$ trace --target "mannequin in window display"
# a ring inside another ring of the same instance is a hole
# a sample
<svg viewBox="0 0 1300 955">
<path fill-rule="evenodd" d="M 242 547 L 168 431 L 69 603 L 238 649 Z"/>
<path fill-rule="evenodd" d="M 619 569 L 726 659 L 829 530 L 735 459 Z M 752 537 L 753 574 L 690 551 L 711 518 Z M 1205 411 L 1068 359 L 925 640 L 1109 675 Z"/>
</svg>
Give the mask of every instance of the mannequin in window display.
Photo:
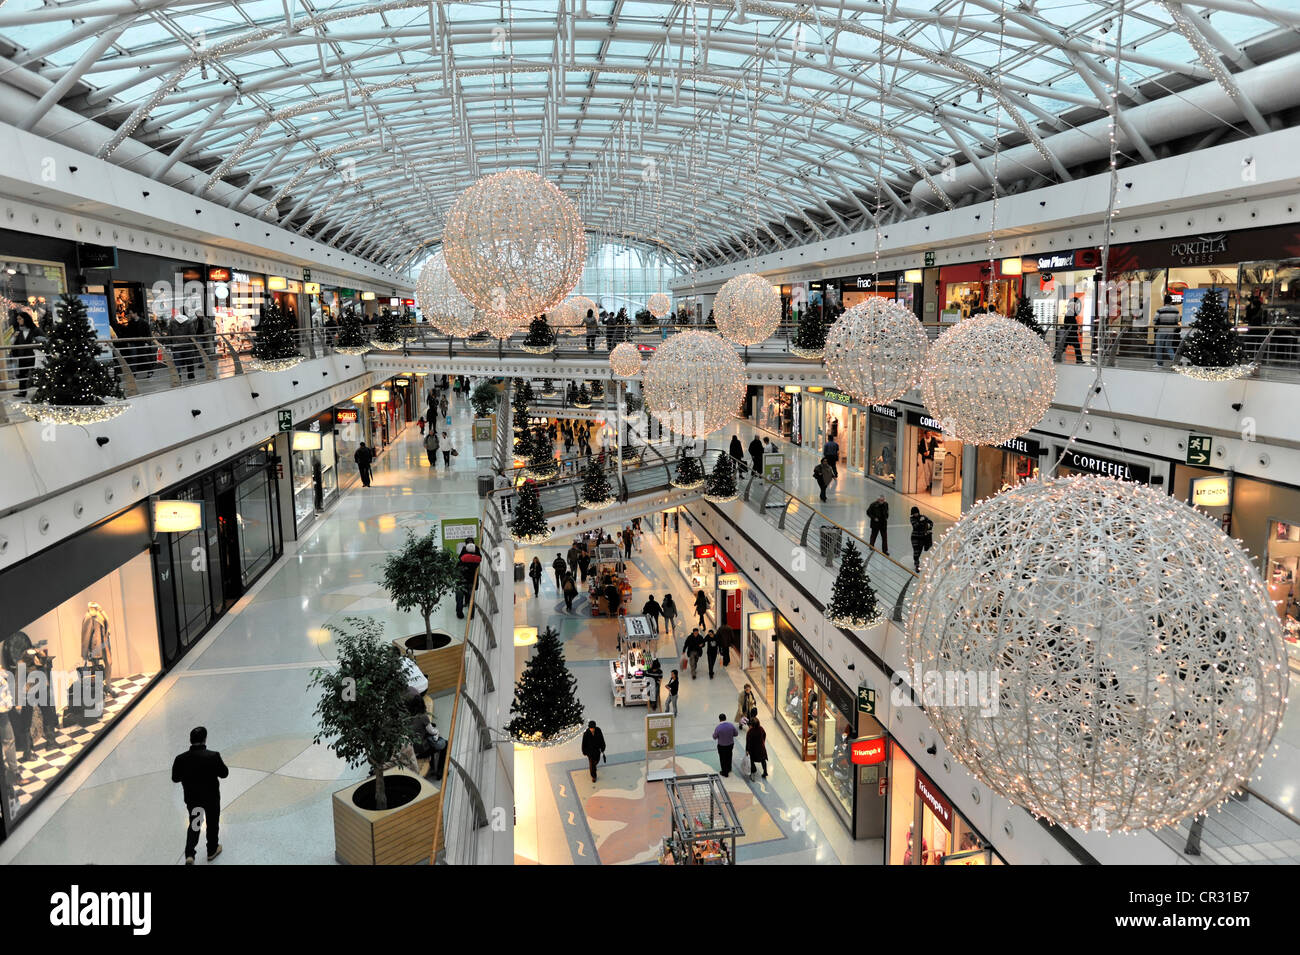
<svg viewBox="0 0 1300 955">
<path fill-rule="evenodd" d="M 932 432 L 922 433 L 918 441 L 917 447 L 918 463 L 918 492 L 928 491 L 932 482 L 935 452 L 938 446 L 938 439 Z"/>
<path fill-rule="evenodd" d="M 112 653 L 110 627 L 109 622 L 100 605 L 92 601 L 87 606 L 87 612 L 83 620 L 82 629 L 81 650 L 83 659 L 87 665 L 98 666 L 104 670 L 104 692 L 106 697 L 111 696 L 112 666 Z"/>
<path fill-rule="evenodd" d="M 3 668 L 14 676 L 15 705 L 10 715 L 17 747 L 22 749 L 24 760 L 34 759 L 34 739 L 38 734 L 47 748 L 54 746 L 58 719 L 54 705 L 51 676 L 53 658 L 43 644 L 34 645 L 29 636 L 19 630 L 4 640 L 3 648 Z M 32 719 L 39 710 L 39 720 Z"/>
<path fill-rule="evenodd" d="M 903 861 L 903 865 L 910 865 L 914 864 L 913 858 L 914 840 L 914 825 L 909 825 L 907 830 L 906 841 L 907 849 L 904 855 Z M 928 861 L 929 852 L 926 840 L 922 837 L 921 864 L 926 864 Z"/>
</svg>

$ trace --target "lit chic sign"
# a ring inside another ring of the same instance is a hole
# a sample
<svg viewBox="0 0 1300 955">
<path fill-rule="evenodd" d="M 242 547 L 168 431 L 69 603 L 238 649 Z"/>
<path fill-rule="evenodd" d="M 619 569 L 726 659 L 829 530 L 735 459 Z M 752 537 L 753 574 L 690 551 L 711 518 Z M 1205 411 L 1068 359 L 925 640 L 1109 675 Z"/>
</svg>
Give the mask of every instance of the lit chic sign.
<svg viewBox="0 0 1300 955">
<path fill-rule="evenodd" d="M 516 626 L 513 632 L 513 642 L 516 647 L 529 646 L 536 644 L 538 639 L 538 628 L 529 626 Z"/>
<path fill-rule="evenodd" d="M 294 431 L 292 434 L 292 450 L 297 451 L 318 451 L 322 449 L 322 437 L 319 433 L 307 431 Z"/>
<path fill-rule="evenodd" d="M 1218 507 L 1227 506 L 1230 501 L 1230 487 L 1229 478 L 1225 476 L 1199 478 L 1191 480 L 1191 503 L 1196 506 L 1209 507 Z"/>
<path fill-rule="evenodd" d="M 904 282 L 912 284 L 916 284 L 923 281 L 923 271 L 920 269 L 909 269 L 904 272 Z"/>
<path fill-rule="evenodd" d="M 202 524 L 201 503 L 194 501 L 172 500 L 160 500 L 154 502 L 154 530 L 159 533 L 179 533 L 198 529 Z"/>
<path fill-rule="evenodd" d="M 1001 260 L 1001 273 L 1005 276 L 1016 276 L 1021 275 L 1023 271 L 1021 258 L 1009 258 Z"/>
<path fill-rule="evenodd" d="M 284 291 L 287 287 L 287 278 L 282 276 L 268 276 L 268 281 L 267 288 L 271 291 Z"/>
<path fill-rule="evenodd" d="M 377 295 L 373 292 L 366 291 L 361 293 L 361 301 L 374 301 Z"/>
<path fill-rule="evenodd" d="M 853 741 L 850 746 L 851 762 L 856 765 L 876 765 L 885 761 L 887 754 L 886 737 L 878 737 Z"/>
<path fill-rule="evenodd" d="M 718 587 L 723 590 L 733 590 L 740 589 L 741 585 L 741 581 L 739 575 L 735 574 L 723 574 L 718 579 Z"/>
<path fill-rule="evenodd" d="M 304 293 L 311 295 L 319 295 L 321 292 L 321 287 L 319 283 L 311 282 L 306 282 L 303 287 Z"/>
<path fill-rule="evenodd" d="M 748 622 L 750 630 L 769 630 L 774 629 L 775 625 L 774 613 L 771 611 L 762 611 L 758 612 L 753 612 L 748 615 Z"/>
<path fill-rule="evenodd" d="M 387 403 L 390 399 L 389 390 L 380 388 L 372 390 L 371 395 L 371 399 L 376 403 Z"/>
<path fill-rule="evenodd" d="M 397 386 L 401 387 L 405 387 L 409 386 L 410 382 L 409 378 L 403 378 L 395 378 L 393 383 Z"/>
</svg>

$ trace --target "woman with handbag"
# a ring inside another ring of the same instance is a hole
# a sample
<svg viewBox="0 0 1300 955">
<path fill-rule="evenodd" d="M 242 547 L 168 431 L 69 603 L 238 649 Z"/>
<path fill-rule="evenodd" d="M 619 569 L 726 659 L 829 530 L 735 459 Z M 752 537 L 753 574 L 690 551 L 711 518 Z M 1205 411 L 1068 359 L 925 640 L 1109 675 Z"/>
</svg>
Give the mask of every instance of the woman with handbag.
<svg viewBox="0 0 1300 955">
<path fill-rule="evenodd" d="M 748 730 L 745 743 L 745 750 L 752 764 L 750 770 L 750 778 L 753 778 L 754 771 L 761 763 L 763 771 L 763 778 L 768 778 L 768 758 L 765 746 L 766 733 L 759 720 L 757 714 L 753 712 L 748 721 Z"/>
<path fill-rule="evenodd" d="M 451 458 L 458 455 L 458 450 L 456 449 L 454 439 L 447 430 L 442 430 L 441 447 L 443 455 L 445 468 L 450 468 L 451 464 Z"/>
</svg>

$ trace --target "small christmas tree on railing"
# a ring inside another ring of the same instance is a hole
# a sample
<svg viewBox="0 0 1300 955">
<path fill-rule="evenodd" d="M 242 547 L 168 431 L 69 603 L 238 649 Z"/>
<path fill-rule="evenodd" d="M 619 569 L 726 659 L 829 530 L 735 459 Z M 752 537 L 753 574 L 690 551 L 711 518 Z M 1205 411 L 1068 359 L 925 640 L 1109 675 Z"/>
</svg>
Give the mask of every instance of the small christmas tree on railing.
<svg viewBox="0 0 1300 955">
<path fill-rule="evenodd" d="M 592 397 L 584 382 L 580 385 L 573 401 L 574 408 L 584 409 L 592 407 Z"/>
<path fill-rule="evenodd" d="M 342 319 L 334 346 L 335 351 L 345 354 L 354 355 L 361 355 L 371 349 L 359 316 L 354 309 L 349 308 L 343 312 Z"/>
<path fill-rule="evenodd" d="M 580 493 L 579 505 L 586 509 L 598 510 L 606 508 L 615 503 L 615 498 L 605 471 L 596 460 L 591 460 L 585 467 L 583 471 L 583 481 Z"/>
<path fill-rule="evenodd" d="M 599 379 L 591 381 L 590 390 L 590 394 L 593 401 L 602 399 L 605 393 L 604 382 Z"/>
<path fill-rule="evenodd" d="M 1025 294 L 1020 297 L 1012 317 L 1017 322 L 1028 328 L 1041 338 L 1046 338 L 1046 329 L 1038 320 L 1033 308 L 1033 304 L 1029 296 Z"/>
<path fill-rule="evenodd" d="M 548 378 L 542 380 L 541 393 L 543 397 L 554 397 L 557 393 L 557 391 L 552 380 Z"/>
<path fill-rule="evenodd" d="M 557 337 L 555 331 L 549 326 L 545 315 L 539 315 L 532 319 L 528 332 L 520 344 L 520 349 L 533 354 L 542 354 L 549 353 L 555 350 Z"/>
<path fill-rule="evenodd" d="M 88 318 L 86 307 L 78 296 L 63 294 L 59 304 L 59 319 L 41 329 L 46 339 L 40 350 L 45 356 L 43 365 L 32 372 L 32 390 L 30 400 L 23 408 L 30 417 L 45 423 L 64 424 L 88 424 L 107 420 L 120 414 L 130 406 L 120 401 L 121 391 L 109 363 L 99 361 L 100 349 L 95 330 Z"/>
<path fill-rule="evenodd" d="M 520 489 L 517 502 L 514 507 L 514 517 L 509 523 L 512 538 L 516 543 L 533 545 L 544 543 L 552 538 L 552 533 L 541 505 L 536 484 L 527 480 Z"/>
<path fill-rule="evenodd" d="M 797 356 L 815 359 L 823 357 L 825 349 L 827 326 L 820 309 L 814 309 L 800 316 L 797 327 L 790 344 L 790 351 Z"/>
<path fill-rule="evenodd" d="M 559 464 L 555 457 L 555 451 L 549 435 L 544 428 L 538 428 L 533 430 L 528 446 L 529 454 L 525 470 L 525 474 L 538 480 L 546 480 L 555 476 L 559 470 Z"/>
<path fill-rule="evenodd" d="M 705 482 L 702 496 L 707 500 L 714 503 L 723 503 L 737 499 L 738 491 L 734 463 L 730 455 L 724 453 L 719 455 L 714 467 Z"/>
<path fill-rule="evenodd" d="M 252 364 L 260 370 L 275 372 L 289 370 L 306 359 L 300 354 L 296 325 L 292 316 L 277 302 L 272 301 L 263 306 L 258 324 L 254 330 L 254 339 L 252 349 Z"/>
<path fill-rule="evenodd" d="M 833 586 L 831 601 L 823 613 L 834 625 L 850 629 L 862 629 L 873 625 L 881 620 L 883 615 L 876 593 L 872 587 L 860 552 L 850 539 L 842 555 L 840 570 Z"/>
<path fill-rule="evenodd" d="M 381 312 L 374 332 L 370 340 L 373 346 L 382 350 L 395 350 L 401 347 L 402 341 L 398 321 L 389 308 L 385 308 Z"/>
<path fill-rule="evenodd" d="M 1206 291 L 1204 299 L 1182 344 L 1181 354 L 1182 362 L 1173 366 L 1176 372 L 1202 380 L 1230 380 L 1246 376 L 1255 370 L 1256 364 L 1248 361 L 1247 352 L 1225 308 L 1221 290 L 1212 287 Z"/>
<path fill-rule="evenodd" d="M 640 396 L 629 392 L 625 396 L 625 417 L 631 421 L 635 421 L 640 418 L 643 406 L 642 400 Z"/>
<path fill-rule="evenodd" d="M 701 487 L 705 481 L 706 477 L 700 458 L 684 454 L 678 459 L 674 475 L 669 482 L 675 487 L 691 490 Z"/>
<path fill-rule="evenodd" d="M 581 733 L 584 709 L 577 695 L 577 680 L 567 666 L 561 641 L 555 629 L 547 626 L 538 639 L 533 655 L 526 663 L 516 686 L 510 711 L 513 716 L 505 728 L 517 743 L 544 746 L 554 745 L 571 740 Z"/>
</svg>

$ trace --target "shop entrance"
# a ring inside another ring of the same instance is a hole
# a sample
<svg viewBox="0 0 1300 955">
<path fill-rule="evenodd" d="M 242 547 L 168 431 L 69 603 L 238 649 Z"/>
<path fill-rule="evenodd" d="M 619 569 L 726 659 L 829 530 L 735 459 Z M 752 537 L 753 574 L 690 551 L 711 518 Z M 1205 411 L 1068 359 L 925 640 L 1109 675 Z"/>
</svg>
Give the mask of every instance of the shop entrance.
<svg viewBox="0 0 1300 955">
<path fill-rule="evenodd" d="M 238 512 L 236 498 L 236 490 L 233 486 L 217 494 L 216 505 L 220 564 L 224 596 L 221 613 L 228 609 L 243 595 L 243 587 L 238 526 Z"/>
<path fill-rule="evenodd" d="M 902 473 L 902 489 L 904 493 L 918 498 L 927 506 L 940 511 L 956 519 L 961 516 L 962 467 L 964 448 L 963 442 L 949 435 L 944 434 L 938 421 L 921 412 L 908 411 L 904 445 L 908 452 L 907 464 Z"/>
</svg>

